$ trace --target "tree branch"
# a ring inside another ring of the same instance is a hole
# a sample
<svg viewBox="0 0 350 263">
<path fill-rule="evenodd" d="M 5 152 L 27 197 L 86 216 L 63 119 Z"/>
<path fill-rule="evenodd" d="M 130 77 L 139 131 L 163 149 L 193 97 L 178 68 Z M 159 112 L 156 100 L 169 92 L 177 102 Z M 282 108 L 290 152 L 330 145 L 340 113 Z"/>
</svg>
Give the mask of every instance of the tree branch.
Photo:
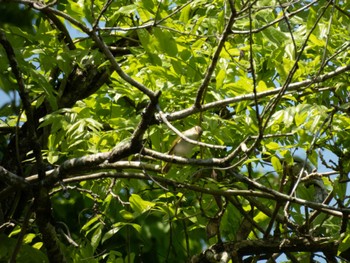
<svg viewBox="0 0 350 263">
<path fill-rule="evenodd" d="M 202 105 L 200 109 L 193 106 L 183 110 L 168 114 L 167 115 L 167 120 L 172 121 L 182 119 L 199 112 L 203 112 L 211 109 L 226 106 L 230 104 L 239 102 L 244 101 L 253 101 L 255 95 L 254 93 L 250 93 L 226 99 L 205 104 Z M 285 95 L 289 94 L 293 94 L 294 91 L 299 91 L 303 89 L 301 88 L 306 88 L 313 84 L 321 83 L 327 80 L 338 76 L 341 74 L 350 70 L 350 65 L 339 67 L 335 69 L 335 70 L 319 76 L 312 77 L 304 81 L 292 83 L 287 86 Z M 257 99 L 259 99 L 275 95 L 279 93 L 283 87 L 278 87 L 276 88 L 262 92 L 258 92 L 256 95 Z"/>
<path fill-rule="evenodd" d="M 216 48 L 216 50 L 213 56 L 211 63 L 207 69 L 202 83 L 198 89 L 194 105 L 196 108 L 200 108 L 203 103 L 205 95 L 205 92 L 209 84 L 209 82 L 211 78 L 216 66 L 221 52 L 229 35 L 231 32 L 232 27 L 236 17 L 236 11 L 233 6 L 231 9 L 231 14 L 228 22 L 222 34 L 219 42 Z"/>
<path fill-rule="evenodd" d="M 336 256 L 337 254 L 338 243 L 330 238 L 312 238 L 300 237 L 298 238 L 293 238 L 281 240 L 245 240 L 234 242 L 227 242 L 214 245 L 200 254 L 194 257 L 191 261 L 192 263 L 207 262 L 214 262 L 209 260 L 213 258 L 220 259 L 225 251 L 229 256 L 229 258 L 239 258 L 239 261 L 243 256 L 256 255 L 263 255 L 276 253 L 299 252 L 321 252 Z"/>
</svg>

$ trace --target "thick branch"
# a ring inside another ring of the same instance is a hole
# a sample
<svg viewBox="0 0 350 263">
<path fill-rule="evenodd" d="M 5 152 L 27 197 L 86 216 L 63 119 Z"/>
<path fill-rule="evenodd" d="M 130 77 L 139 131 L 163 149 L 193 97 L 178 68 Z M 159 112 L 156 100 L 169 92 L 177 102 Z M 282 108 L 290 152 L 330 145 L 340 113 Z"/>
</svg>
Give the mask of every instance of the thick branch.
<svg viewBox="0 0 350 263">
<path fill-rule="evenodd" d="M 5 34 L 1 29 L 0 31 L 0 42 L 3 46 L 6 52 L 9 62 L 18 84 L 18 89 L 28 120 L 28 127 L 29 135 L 32 140 L 32 148 L 35 156 L 39 179 L 42 180 L 45 178 L 45 173 L 41 151 L 41 147 L 38 140 L 37 127 L 38 121 L 34 116 L 34 112 L 31 103 L 29 95 L 25 87 L 21 72 L 16 59 L 14 51 Z M 55 230 L 50 221 L 51 217 L 51 205 L 47 189 L 39 185 L 35 192 L 35 208 L 37 224 L 42 235 L 44 245 L 46 248 L 51 262 L 65 262 L 65 258 L 60 248 Z"/>
<path fill-rule="evenodd" d="M 16 79 L 18 86 L 18 91 L 22 101 L 28 120 L 28 126 L 29 136 L 31 139 L 31 145 L 35 156 L 39 177 L 40 178 L 45 178 L 45 173 L 43 164 L 43 160 L 41 152 L 41 147 L 38 138 L 36 130 L 37 125 L 37 121 L 34 116 L 33 110 L 29 96 L 25 86 L 21 71 L 18 64 L 15 54 L 14 49 L 13 49 L 4 32 L 0 29 L 0 43 L 4 48 L 11 67 L 13 73 Z"/>
<path fill-rule="evenodd" d="M 0 181 L 2 181 L 6 183 L 11 186 L 16 186 L 20 188 L 24 188 L 29 186 L 29 185 L 25 180 L 24 178 L 12 173 L 4 168 L 5 167 L 0 166 Z"/>
<path fill-rule="evenodd" d="M 243 256 L 258 255 L 263 255 L 277 253 L 300 252 L 321 252 L 335 256 L 337 255 L 338 243 L 329 238 L 309 238 L 299 237 L 301 238 L 296 238 L 281 240 L 244 240 L 236 242 L 229 242 L 217 244 L 202 252 L 201 254 L 194 257 L 191 262 L 214 262 L 210 259 L 219 259 L 226 254 L 232 259 L 241 260 Z"/>
<path fill-rule="evenodd" d="M 142 142 L 143 136 L 149 126 L 155 122 L 155 117 L 154 115 L 156 110 L 156 106 L 158 103 L 158 99 L 162 92 L 157 92 L 148 105 L 143 114 L 140 122 L 134 132 L 130 141 L 131 142 L 126 142 L 122 145 L 118 145 L 115 149 L 113 149 L 108 158 L 108 162 L 114 162 L 119 160 L 130 155 L 130 154 L 134 154 L 140 152 L 142 147 Z"/>
</svg>

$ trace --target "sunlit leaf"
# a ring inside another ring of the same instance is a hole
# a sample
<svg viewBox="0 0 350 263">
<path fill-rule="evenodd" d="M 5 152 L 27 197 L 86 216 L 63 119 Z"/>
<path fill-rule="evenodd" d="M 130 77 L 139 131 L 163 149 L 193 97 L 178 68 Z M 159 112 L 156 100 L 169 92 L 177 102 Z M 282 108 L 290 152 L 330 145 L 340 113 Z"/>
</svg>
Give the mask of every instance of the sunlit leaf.
<svg viewBox="0 0 350 263">
<path fill-rule="evenodd" d="M 131 208 L 138 214 L 141 214 L 152 209 L 155 205 L 155 203 L 148 201 L 142 199 L 141 196 L 140 196 L 136 194 L 132 194 L 129 199 Z"/>
</svg>

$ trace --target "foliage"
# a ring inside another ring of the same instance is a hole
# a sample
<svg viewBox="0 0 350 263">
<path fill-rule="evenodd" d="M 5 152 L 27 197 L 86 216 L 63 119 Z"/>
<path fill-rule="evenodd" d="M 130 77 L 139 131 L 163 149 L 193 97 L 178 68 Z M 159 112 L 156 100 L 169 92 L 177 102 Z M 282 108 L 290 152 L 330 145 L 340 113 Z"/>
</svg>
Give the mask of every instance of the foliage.
<svg viewBox="0 0 350 263">
<path fill-rule="evenodd" d="M 77 262 L 223 262 L 256 262 L 264 259 L 295 262 L 350 260 L 348 221 L 350 212 L 347 185 L 350 168 L 349 99 L 350 4 L 345 1 L 222 1 L 183 0 L 169 1 L 142 0 L 102 1 L 19 1 L 0 1 L 0 25 L 0 88 L 12 98 L 0 108 L 0 146 L 0 202 L 0 261 L 16 259 L 20 262 Z M 187 156 L 173 156 L 166 154 L 177 134 L 196 125 L 201 126 L 204 132 L 192 153 Z M 175 163 L 165 175 L 161 169 L 165 162 Z M 23 14 L 24 20 L 14 19 L 19 14 Z"/>
</svg>

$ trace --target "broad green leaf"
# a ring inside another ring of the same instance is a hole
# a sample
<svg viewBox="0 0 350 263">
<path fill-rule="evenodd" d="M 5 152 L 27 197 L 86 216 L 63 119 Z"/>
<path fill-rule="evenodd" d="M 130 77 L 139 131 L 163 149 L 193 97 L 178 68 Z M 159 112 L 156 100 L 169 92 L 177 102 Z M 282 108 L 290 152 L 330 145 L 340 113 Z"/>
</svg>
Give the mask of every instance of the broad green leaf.
<svg viewBox="0 0 350 263">
<path fill-rule="evenodd" d="M 154 47 L 152 43 L 151 45 L 151 37 L 147 30 L 145 29 L 141 29 L 137 31 L 138 36 L 143 48 L 148 52 L 152 54 L 153 52 Z"/>
<path fill-rule="evenodd" d="M 263 31 L 264 36 L 269 40 L 269 44 L 271 44 L 277 47 L 278 48 L 284 45 L 284 44 L 287 39 L 286 35 L 280 31 L 272 27 L 270 27 Z"/>
<path fill-rule="evenodd" d="M 90 226 L 99 221 L 102 215 L 97 215 L 93 217 L 87 222 L 83 225 L 82 230 L 86 230 L 85 231 L 89 229 L 90 227 Z"/>
<path fill-rule="evenodd" d="M 40 250 L 43 246 L 43 242 L 38 242 L 34 244 L 33 243 L 32 247 L 38 250 Z"/>
<path fill-rule="evenodd" d="M 262 92 L 267 90 L 269 89 L 264 81 L 262 81 L 262 80 L 258 82 L 257 90 L 258 92 Z"/>
<path fill-rule="evenodd" d="M 278 150 L 281 146 L 277 143 L 272 141 L 266 144 L 265 145 L 266 148 L 273 151 Z"/>
<path fill-rule="evenodd" d="M 316 167 L 318 167 L 318 160 L 319 156 L 317 152 L 318 151 L 313 150 L 308 156 L 309 161 Z"/>
<path fill-rule="evenodd" d="M 115 224 L 114 224 L 112 229 L 107 232 L 107 233 L 103 235 L 103 237 L 101 241 L 101 243 L 105 243 L 104 242 L 112 237 L 118 233 L 122 228 L 126 227 L 130 227 L 134 229 L 139 233 L 141 232 L 141 226 L 137 224 L 133 223 L 127 223 L 119 222 Z"/>
<path fill-rule="evenodd" d="M 304 126 L 306 119 L 307 121 L 308 115 L 309 115 L 307 111 L 298 112 L 298 110 L 295 115 L 294 121 L 295 121 L 296 126 Z"/>
<path fill-rule="evenodd" d="M 280 158 L 278 158 L 274 156 L 272 156 L 271 159 L 271 163 L 274 169 L 277 173 L 281 175 L 282 173 L 283 175 L 283 168 L 281 163 L 279 159 Z"/>
<path fill-rule="evenodd" d="M 265 213 L 261 212 L 260 212 L 255 216 L 254 217 L 254 221 L 257 222 L 262 222 L 268 220 L 269 218 Z"/>
<path fill-rule="evenodd" d="M 339 254 L 344 251 L 345 251 L 350 248 L 350 234 L 348 233 L 344 233 L 345 235 L 345 237 L 343 237 L 340 244 L 339 245 L 339 249 L 338 247 L 339 251 L 338 254 Z"/>
<path fill-rule="evenodd" d="M 30 233 L 26 235 L 25 236 L 23 240 L 24 243 L 31 243 L 36 236 L 34 233 Z"/>
<path fill-rule="evenodd" d="M 347 184 L 341 181 L 342 180 L 338 180 L 334 182 L 333 189 L 335 193 L 335 194 L 339 200 L 343 200 L 345 198 L 347 191 Z"/>
<path fill-rule="evenodd" d="M 103 235 L 103 237 L 101 241 L 102 244 L 107 240 L 109 239 L 119 232 L 125 225 L 126 224 L 120 223 L 117 225 L 113 226 L 113 228 Z"/>
<path fill-rule="evenodd" d="M 226 75 L 226 70 L 224 69 L 219 69 L 221 70 L 217 73 L 216 78 L 216 87 L 217 89 L 221 89 L 223 85 Z"/>
<path fill-rule="evenodd" d="M 16 262 L 21 262 L 42 263 L 48 263 L 49 261 L 45 253 L 38 249 L 36 248 L 39 246 L 33 247 L 27 244 L 23 244 L 22 243 L 21 248 L 16 256 Z M 10 238 L 3 234 L 1 234 L 0 237 L 0 245 L 1 243 L 0 252 L 0 256 L 1 260 L 5 262 L 10 261 L 12 253 L 9 253 L 11 250 L 12 252 L 16 245 L 16 239 Z"/>
<path fill-rule="evenodd" d="M 189 20 L 190 17 L 191 7 L 192 6 L 188 5 L 184 7 L 181 11 L 179 21 L 180 21 L 186 24 Z"/>
<path fill-rule="evenodd" d="M 176 41 L 170 32 L 168 31 L 157 28 L 154 28 L 154 31 L 153 31 L 156 38 L 162 51 L 163 51 L 170 56 L 175 57 L 178 53 L 177 45 Z"/>
<path fill-rule="evenodd" d="M 132 194 L 129 199 L 132 210 L 138 215 L 139 215 L 150 210 L 151 209 L 155 206 L 155 203 L 149 201 L 143 200 L 140 196 L 136 194 Z"/>
<path fill-rule="evenodd" d="M 96 228 L 92 235 L 91 241 L 91 245 L 94 251 L 95 251 L 98 246 L 100 242 L 102 237 L 102 232 L 103 226 L 102 224 L 97 228 Z"/>
<path fill-rule="evenodd" d="M 133 214 L 130 212 L 126 210 L 122 210 L 119 212 L 120 214 L 123 218 L 124 219 L 127 221 L 130 221 L 134 219 L 135 218 Z"/>
<path fill-rule="evenodd" d="M 156 4 L 155 6 L 155 1 L 153 0 L 140 0 L 142 1 L 138 1 L 138 6 L 139 4 L 141 8 L 142 7 L 146 9 L 150 12 L 154 12 L 155 10 Z M 141 17 L 141 19 L 145 19 L 143 18 Z"/>
<path fill-rule="evenodd" d="M 117 13 L 128 15 L 132 13 L 135 13 L 137 10 L 137 6 L 133 4 L 131 5 L 123 6 L 119 8 L 116 12 Z"/>
<path fill-rule="evenodd" d="M 290 43 L 286 44 L 285 48 L 286 54 L 291 61 L 295 60 L 295 47 L 293 43 Z"/>
</svg>

